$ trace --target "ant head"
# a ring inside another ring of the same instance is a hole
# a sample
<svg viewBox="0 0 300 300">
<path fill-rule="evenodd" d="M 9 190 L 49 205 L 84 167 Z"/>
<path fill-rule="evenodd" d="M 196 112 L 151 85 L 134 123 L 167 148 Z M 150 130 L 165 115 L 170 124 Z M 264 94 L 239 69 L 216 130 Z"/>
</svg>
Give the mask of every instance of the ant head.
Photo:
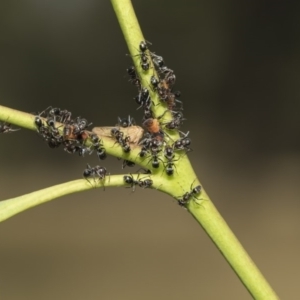
<svg viewBox="0 0 300 300">
<path fill-rule="evenodd" d="M 141 52 L 145 52 L 148 48 L 147 43 L 145 41 L 141 41 L 139 45 L 139 48 Z"/>
</svg>

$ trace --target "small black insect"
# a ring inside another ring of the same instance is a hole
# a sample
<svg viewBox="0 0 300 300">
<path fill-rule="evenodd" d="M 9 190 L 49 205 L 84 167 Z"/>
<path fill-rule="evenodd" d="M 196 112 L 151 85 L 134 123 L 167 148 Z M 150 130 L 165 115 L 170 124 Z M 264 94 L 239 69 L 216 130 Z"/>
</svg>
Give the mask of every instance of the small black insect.
<svg viewBox="0 0 300 300">
<path fill-rule="evenodd" d="M 150 179 L 147 179 L 143 180 L 139 180 L 139 184 L 138 182 L 139 187 L 145 188 L 149 188 L 153 185 L 153 181 Z"/>
<path fill-rule="evenodd" d="M 36 116 L 34 122 L 37 128 L 38 132 L 39 132 L 45 128 L 45 126 L 42 120 L 39 116 Z"/>
<path fill-rule="evenodd" d="M 96 134 L 92 133 L 88 135 L 89 136 L 92 142 L 92 146 L 94 150 L 96 150 L 97 155 L 100 160 L 102 160 L 106 159 L 107 155 L 106 156 L 106 151 L 102 143 L 102 142 Z"/>
<path fill-rule="evenodd" d="M 126 166 L 130 167 L 134 167 L 135 165 L 135 163 L 131 161 L 127 160 L 123 160 L 122 167 L 123 170 Z"/>
<path fill-rule="evenodd" d="M 145 41 L 141 41 L 139 47 L 139 51 L 140 49 L 139 55 L 141 60 L 140 64 L 143 70 L 146 71 L 150 68 L 149 61 L 147 54 L 145 53 L 148 48 L 148 47 Z"/>
<path fill-rule="evenodd" d="M 183 114 L 180 112 L 176 111 L 172 111 L 173 119 L 170 121 L 162 124 L 168 129 L 171 130 L 178 129 L 185 119 L 183 118 Z"/>
<path fill-rule="evenodd" d="M 146 107 L 144 110 L 144 112 L 143 121 L 147 121 L 145 120 L 153 118 L 153 114 L 151 109 L 149 108 L 151 107 Z"/>
<path fill-rule="evenodd" d="M 50 139 L 46 140 L 48 144 L 49 147 L 52 148 L 56 148 L 60 146 L 61 144 L 62 143 L 58 140 L 54 138 L 48 138 Z"/>
<path fill-rule="evenodd" d="M 174 152 L 174 148 L 170 146 L 166 146 L 164 151 L 164 155 L 167 160 L 168 161 L 164 162 L 166 173 L 170 176 L 174 174 L 174 166 L 176 169 L 176 164 L 175 166 L 174 162 L 180 160 L 178 159 L 174 159 L 175 157 Z"/>
<path fill-rule="evenodd" d="M 96 153 L 97 153 L 98 158 L 101 160 L 107 159 L 105 158 L 107 157 L 105 148 L 98 148 Z"/>
<path fill-rule="evenodd" d="M 162 135 L 159 133 L 152 134 L 148 133 L 144 136 L 146 137 L 138 144 L 142 145 L 142 149 L 145 153 L 148 149 L 151 153 L 157 153 L 161 151 L 163 144 L 163 135 Z"/>
<path fill-rule="evenodd" d="M 192 188 L 194 181 L 191 185 L 190 190 L 191 191 L 187 192 L 180 197 L 177 198 L 179 206 L 186 206 L 189 202 L 192 199 L 201 200 L 195 196 L 199 194 L 200 194 L 202 187 L 199 185 L 193 188 Z"/>
<path fill-rule="evenodd" d="M 70 112 L 66 110 L 62 110 L 59 108 L 53 108 L 50 107 L 47 109 L 51 108 L 49 111 L 48 116 L 56 119 L 57 122 L 60 122 L 66 124 L 70 124 L 71 122 L 71 112 Z"/>
<path fill-rule="evenodd" d="M 190 148 L 191 142 L 190 138 L 187 137 L 189 133 L 188 131 L 187 133 L 183 135 L 184 136 L 174 142 L 173 146 L 175 150 L 183 150 L 188 151 L 186 152 L 193 150 Z"/>
<path fill-rule="evenodd" d="M 165 66 L 161 66 L 163 67 L 160 67 L 158 71 L 159 71 L 159 73 L 164 75 L 164 80 L 165 80 L 167 84 L 172 85 L 175 83 L 176 77 L 173 70 L 172 70 Z"/>
<path fill-rule="evenodd" d="M 54 119 L 50 118 L 49 119 L 48 117 L 46 122 L 49 127 L 55 128 L 55 119 L 53 118 Z"/>
<path fill-rule="evenodd" d="M 141 88 L 141 83 L 139 78 L 134 67 L 135 66 L 132 66 L 127 69 L 127 72 L 130 78 L 129 81 L 138 88 L 139 91 Z"/>
<path fill-rule="evenodd" d="M 140 92 L 139 91 L 139 95 L 134 98 L 136 102 L 136 103 L 140 105 L 137 109 L 141 108 L 142 107 L 146 108 L 150 108 L 152 103 L 151 98 L 149 92 L 150 91 L 146 88 L 142 88 Z"/>
<path fill-rule="evenodd" d="M 79 156 L 85 157 L 84 156 L 85 154 L 89 154 L 89 156 L 92 152 L 92 150 L 90 148 L 83 145 L 80 145 L 78 148 L 78 152 Z"/>
<path fill-rule="evenodd" d="M 73 154 L 77 152 L 79 152 L 80 148 L 80 144 L 75 140 L 68 140 L 67 142 L 66 140 L 64 144 L 65 148 L 64 146 L 64 151 L 66 151 L 68 153 Z"/>
<path fill-rule="evenodd" d="M 141 158 L 146 156 L 148 153 L 148 148 L 146 146 L 142 146 L 141 148 L 141 152 L 140 150 L 139 155 Z"/>
<path fill-rule="evenodd" d="M 106 168 L 98 165 L 94 167 L 91 167 L 88 163 L 86 168 L 83 173 L 83 177 L 89 181 L 88 179 L 89 177 L 93 177 L 95 181 L 95 178 L 97 178 L 100 180 L 104 180 L 107 175 L 109 175 Z"/>
<path fill-rule="evenodd" d="M 153 182 L 151 179 L 144 179 L 146 180 L 139 179 L 139 177 L 140 173 L 137 178 L 138 179 L 134 179 L 133 175 L 131 174 L 129 175 L 125 175 L 123 178 L 125 183 L 129 184 L 132 189 L 133 193 L 135 190 L 135 186 L 138 185 L 139 187 L 146 188 L 150 188 L 152 186 Z"/>
<path fill-rule="evenodd" d="M 111 129 L 111 135 L 116 139 L 116 143 L 118 143 L 122 148 L 125 153 L 131 152 L 130 151 L 131 149 L 129 145 L 130 139 L 130 137 L 128 136 L 124 138 L 124 133 L 119 130 L 119 129 L 115 127 Z"/>
<path fill-rule="evenodd" d="M 158 80 L 155 76 L 151 76 L 150 82 L 153 88 L 153 90 L 157 90 L 158 86 L 160 82 L 159 79 Z"/>
<path fill-rule="evenodd" d="M 117 126 L 119 126 L 123 128 L 128 128 L 126 127 L 134 126 L 136 124 L 134 119 L 130 117 L 130 116 L 129 114 L 128 118 L 122 118 L 118 117 L 118 122 Z"/>
<path fill-rule="evenodd" d="M 155 169 L 159 168 L 160 163 L 159 162 L 159 161 L 163 161 L 158 157 L 158 152 L 152 152 L 150 161 L 152 161 L 152 163 L 151 163 L 153 168 L 157 168 Z"/>
<path fill-rule="evenodd" d="M 87 129 L 88 126 L 92 125 L 92 123 L 89 123 L 89 125 L 87 120 L 83 118 L 77 117 L 73 123 L 73 133 L 77 136 L 81 135 L 83 131 Z"/>
<path fill-rule="evenodd" d="M 54 139 L 61 143 L 62 143 L 63 139 L 63 135 L 59 132 L 58 128 L 55 127 L 55 123 L 56 123 L 54 118 L 47 118 L 46 122 L 48 126 L 49 134 Z"/>
<path fill-rule="evenodd" d="M 163 57 L 155 54 L 156 53 L 150 52 L 150 55 L 154 64 L 155 68 L 158 70 L 164 66 L 164 62 Z"/>
<path fill-rule="evenodd" d="M 11 128 L 11 124 L 7 122 L 0 122 L 0 133 L 7 133 L 17 131 L 21 129 L 15 129 Z"/>
</svg>

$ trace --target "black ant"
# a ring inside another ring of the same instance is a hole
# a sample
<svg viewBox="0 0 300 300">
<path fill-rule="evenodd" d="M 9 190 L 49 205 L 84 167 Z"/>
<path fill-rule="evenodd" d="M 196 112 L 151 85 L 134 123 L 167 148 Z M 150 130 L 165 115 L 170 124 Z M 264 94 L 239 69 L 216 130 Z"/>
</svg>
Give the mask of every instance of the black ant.
<svg viewBox="0 0 300 300">
<path fill-rule="evenodd" d="M 16 129 L 12 129 L 11 126 L 11 124 L 7 122 L 0 122 L 0 133 L 7 133 L 16 131 L 20 130 L 20 128 Z"/>
<path fill-rule="evenodd" d="M 173 118 L 171 121 L 164 123 L 163 123 L 167 129 L 171 130 L 178 129 L 185 119 L 184 120 L 182 112 L 176 111 L 171 111 Z"/>
<path fill-rule="evenodd" d="M 83 177 L 89 181 L 88 178 L 89 177 L 93 177 L 95 179 L 96 176 L 97 178 L 98 176 L 99 180 L 104 180 L 107 174 L 109 175 L 106 168 L 104 167 L 99 166 L 91 167 L 88 163 L 86 168 L 83 173 Z"/>
<path fill-rule="evenodd" d="M 79 156 L 83 156 L 86 154 L 91 154 L 92 152 L 92 150 L 90 148 L 80 144 L 78 141 L 74 140 L 69 140 L 64 143 L 65 146 L 64 149 L 67 153 L 73 154 L 77 152 L 78 152 Z"/>
<path fill-rule="evenodd" d="M 200 194 L 202 187 L 199 185 L 193 188 L 192 188 L 194 181 L 191 185 L 190 190 L 191 191 L 187 192 L 180 197 L 176 198 L 178 199 L 178 204 L 181 206 L 186 206 L 189 202 L 191 199 L 191 198 L 199 200 L 201 200 L 195 196 L 199 194 Z"/>
<path fill-rule="evenodd" d="M 152 167 L 156 169 L 159 168 L 160 163 L 158 162 L 161 161 L 162 161 L 161 158 L 158 157 L 158 155 L 160 151 L 160 150 L 156 152 L 152 152 L 151 155 L 151 157 L 148 163 L 152 160 L 152 164 L 151 162 Z"/>
<path fill-rule="evenodd" d="M 134 167 L 135 165 L 135 163 L 131 161 L 127 160 L 123 160 L 122 167 L 123 170 L 126 166 L 130 167 Z"/>
<path fill-rule="evenodd" d="M 160 67 L 158 71 L 160 71 L 158 72 L 165 75 L 164 80 L 165 80 L 167 84 L 173 85 L 175 83 L 176 77 L 173 70 L 172 70 L 165 66 L 161 66 L 163 67 Z"/>
<path fill-rule="evenodd" d="M 43 115 L 45 111 L 42 112 L 36 116 L 35 117 L 35 118 L 34 122 L 37 128 L 38 133 L 39 133 L 43 132 L 46 127 L 43 122 L 42 117 L 41 119 L 41 115 Z"/>
<path fill-rule="evenodd" d="M 146 180 L 139 179 L 139 177 L 140 173 L 137 178 L 138 179 L 134 179 L 134 178 L 131 173 L 130 175 L 125 175 L 123 178 L 125 183 L 130 184 L 130 188 L 131 186 L 132 188 L 133 193 L 135 190 L 135 186 L 138 185 L 139 187 L 146 188 L 150 188 L 152 186 L 153 182 L 151 179 L 144 179 Z"/>
<path fill-rule="evenodd" d="M 79 151 L 79 144 L 76 140 L 72 141 L 74 140 L 68 140 L 67 142 L 66 140 L 64 144 L 65 148 L 64 146 L 64 151 L 66 151 L 68 153 L 73 154 Z"/>
<path fill-rule="evenodd" d="M 79 117 L 78 116 L 75 120 L 75 125 L 76 123 L 81 131 L 82 131 L 86 129 L 91 125 L 93 124 L 91 123 L 88 124 L 88 121 L 86 119 Z"/>
<path fill-rule="evenodd" d="M 62 143 L 54 138 L 50 138 L 47 140 L 45 141 L 47 142 L 49 147 L 52 148 L 56 148 L 60 146 L 61 144 Z"/>
<path fill-rule="evenodd" d="M 78 147 L 78 152 L 79 156 L 85 157 L 83 156 L 86 154 L 92 154 L 92 150 L 89 148 L 85 146 L 81 145 L 79 146 Z"/>
<path fill-rule="evenodd" d="M 129 116 L 127 117 L 129 118 L 122 118 L 122 120 L 119 116 L 118 118 L 118 122 L 120 122 L 116 125 L 119 126 L 123 128 L 128 128 L 126 127 L 134 126 L 136 124 L 134 119 Z"/>
<path fill-rule="evenodd" d="M 158 80 L 155 76 L 151 76 L 150 82 L 153 88 L 153 90 L 157 90 L 158 88 L 159 82 L 160 84 L 159 78 Z"/>
<path fill-rule="evenodd" d="M 66 110 L 62 110 L 59 108 L 51 108 L 50 106 L 51 109 L 48 114 L 49 115 L 53 117 L 57 117 L 58 122 L 60 122 L 66 124 L 71 122 L 71 112 L 70 112 Z"/>
<path fill-rule="evenodd" d="M 173 146 L 175 150 L 182 150 L 191 151 L 192 149 L 190 148 L 191 142 L 190 138 L 187 137 L 189 133 L 188 131 L 187 133 L 183 135 L 184 136 L 174 142 Z"/>
<path fill-rule="evenodd" d="M 127 72 L 130 77 L 129 81 L 134 85 L 140 90 L 141 88 L 141 84 L 140 79 L 139 79 L 135 69 L 134 66 L 132 66 L 127 69 Z"/>
<path fill-rule="evenodd" d="M 140 64 L 143 70 L 146 71 L 150 68 L 148 57 L 146 53 L 145 53 L 148 48 L 148 47 L 145 41 L 141 41 L 139 47 L 139 51 L 140 49 L 139 55 L 141 60 Z"/>
<path fill-rule="evenodd" d="M 105 157 L 107 157 L 105 148 L 98 148 L 97 151 L 97 155 L 100 160 L 103 160 L 107 158 Z"/>
<path fill-rule="evenodd" d="M 143 121 L 144 121 L 148 119 L 153 118 L 153 114 L 152 111 L 150 107 L 146 107 L 144 110 L 144 112 Z"/>
<path fill-rule="evenodd" d="M 180 160 L 178 159 L 174 160 L 175 154 L 174 156 L 174 151 L 173 147 L 169 146 L 166 146 L 164 151 L 164 155 L 167 160 L 168 161 L 164 163 L 166 172 L 168 176 L 169 175 L 170 176 L 174 174 L 174 166 L 176 169 L 176 164 L 175 166 L 174 162 Z"/>
<path fill-rule="evenodd" d="M 139 187 L 145 188 L 149 188 L 153 185 L 153 181 L 150 179 L 144 179 L 146 180 L 141 181 L 143 180 L 139 180 Z"/>
<path fill-rule="evenodd" d="M 162 56 L 159 56 L 152 52 L 150 52 L 150 55 L 152 59 L 154 65 L 158 70 L 164 66 L 164 61 Z"/>
<path fill-rule="evenodd" d="M 111 135 L 116 138 L 116 143 L 118 143 L 122 148 L 125 153 L 131 152 L 130 151 L 131 149 L 129 145 L 130 137 L 128 136 L 125 138 L 123 138 L 124 134 L 117 128 L 115 127 L 111 129 Z"/>
<path fill-rule="evenodd" d="M 90 140 L 91 138 L 93 148 L 97 151 L 97 155 L 100 160 L 104 160 L 107 157 L 105 148 L 104 148 L 102 143 L 98 136 L 95 134 L 90 134 Z"/>
<path fill-rule="evenodd" d="M 48 118 L 46 122 L 48 126 L 49 130 L 50 133 L 52 137 L 60 142 L 64 141 L 63 140 L 63 136 L 60 133 L 58 129 L 58 128 L 55 127 L 55 119 L 49 118 Z"/>
<path fill-rule="evenodd" d="M 87 120 L 83 118 L 77 117 L 75 121 L 72 124 L 73 128 L 73 132 L 76 137 L 77 137 L 82 134 L 83 131 L 87 129 L 87 127 L 91 125 L 93 123 L 88 124 L 88 122 Z"/>
<path fill-rule="evenodd" d="M 136 102 L 136 103 L 140 105 L 137 109 L 142 108 L 140 107 L 150 108 L 150 107 L 152 103 L 151 98 L 149 92 L 150 91 L 146 88 L 142 88 L 140 92 L 139 91 L 139 95 L 134 98 Z"/>
<path fill-rule="evenodd" d="M 141 152 L 140 150 L 139 155 L 141 158 L 146 156 L 148 152 L 148 148 L 146 146 L 142 146 L 141 148 Z"/>
<path fill-rule="evenodd" d="M 152 154 L 153 153 L 158 153 L 163 145 L 163 136 L 161 135 L 157 135 L 148 133 L 144 136 L 146 137 L 140 142 L 140 145 L 142 145 L 142 151 L 143 149 L 145 153 L 147 151 L 145 150 L 150 150 Z"/>
<path fill-rule="evenodd" d="M 40 131 L 44 125 L 43 126 L 43 122 L 42 120 L 38 115 L 37 117 L 36 115 L 35 120 L 34 122 L 37 128 L 38 132 L 40 132 Z"/>
<path fill-rule="evenodd" d="M 60 136 L 59 131 L 53 126 L 55 125 L 50 122 L 48 123 L 55 128 L 52 133 L 52 127 L 51 127 L 46 123 L 45 124 L 40 116 L 46 111 L 44 111 L 37 116 L 36 115 L 34 122 L 37 128 L 38 133 L 42 136 L 43 139 L 47 142 L 49 147 L 52 148 L 56 148 L 60 146 L 63 140 L 61 134 Z M 48 127 L 44 125 L 48 125 Z"/>
</svg>

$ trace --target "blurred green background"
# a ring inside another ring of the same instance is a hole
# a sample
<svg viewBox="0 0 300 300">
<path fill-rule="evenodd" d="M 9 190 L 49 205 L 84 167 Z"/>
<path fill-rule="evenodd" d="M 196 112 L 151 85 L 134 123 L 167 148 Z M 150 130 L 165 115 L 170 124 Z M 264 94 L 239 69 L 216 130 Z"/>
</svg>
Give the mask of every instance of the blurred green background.
<svg viewBox="0 0 300 300">
<path fill-rule="evenodd" d="M 300 70 L 299 15 L 300 3 L 276 1 L 211 1 L 133 1 L 145 38 L 153 43 L 151 50 L 163 56 L 167 65 L 175 71 L 177 78 L 175 88 L 181 90 L 186 120 L 181 130 L 191 132 L 193 152 L 189 154 L 199 178 L 219 210 L 267 279 L 282 299 L 298 299 L 300 268 L 300 167 L 299 76 Z M 179 207 L 173 199 L 156 191 L 136 189 L 133 194 L 130 189 L 100 189 L 73 195 L 39 206 L 16 216 L 0 224 L 0 281 L 1 299 L 252 299 L 204 232 L 185 210 Z M 125 69 L 131 64 L 127 49 L 110 2 L 90 0 L 20 1 L 12 0 L 0 2 L 0 96 L 2 105 L 28 112 L 41 111 L 50 105 L 71 110 L 74 116 L 82 116 L 93 122 L 93 126 L 115 125 L 118 117 L 132 116 L 140 123 L 143 114 L 132 99 L 138 92 L 128 81 Z M 65 153 L 62 149 L 49 149 L 36 133 L 24 130 L 0 136 L 1 181 L 1 199 L 5 199 L 81 177 L 86 164 L 99 164 L 95 155 L 83 158 Z M 114 158 L 101 162 L 113 175 L 122 172 L 121 163 Z M 133 172 L 139 168 L 126 168 L 124 172 Z"/>
</svg>

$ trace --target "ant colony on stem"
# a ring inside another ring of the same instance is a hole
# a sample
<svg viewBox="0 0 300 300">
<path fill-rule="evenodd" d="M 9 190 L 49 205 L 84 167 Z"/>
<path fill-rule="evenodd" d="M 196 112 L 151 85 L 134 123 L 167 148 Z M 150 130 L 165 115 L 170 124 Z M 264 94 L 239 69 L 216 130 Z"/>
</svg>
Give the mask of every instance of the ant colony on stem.
<svg viewBox="0 0 300 300">
<path fill-rule="evenodd" d="M 151 188 L 153 183 L 151 176 L 163 171 L 170 179 L 178 174 L 177 165 L 181 158 L 190 150 L 191 140 L 188 136 L 190 132 L 184 133 L 179 130 L 184 120 L 182 103 L 179 99 L 182 93 L 172 90 L 176 80 L 175 72 L 165 65 L 164 58 L 148 50 L 148 42 L 142 41 L 138 46 L 137 55 L 141 73 L 153 72 L 147 85 L 143 86 L 142 81 L 134 66 L 130 66 L 127 70 L 130 83 L 137 88 L 137 95 L 134 99 L 138 106 L 138 110 L 143 109 L 142 124 L 144 129 L 136 124 L 135 120 L 129 116 L 125 118 L 118 118 L 118 123 L 114 126 L 108 127 L 94 127 L 91 131 L 87 130 L 91 124 L 83 117 L 73 117 L 70 111 L 63 109 L 49 107 L 35 116 L 34 123 L 38 133 L 50 148 L 56 148 L 62 145 L 65 152 L 72 154 L 78 153 L 82 157 L 95 153 L 100 160 L 104 160 L 107 156 L 107 149 L 104 140 L 109 138 L 113 143 L 113 147 L 120 147 L 124 155 L 122 168 L 134 166 L 136 162 L 147 166 L 146 177 L 140 178 L 140 172 L 135 179 L 132 174 L 124 175 L 124 182 L 135 191 L 135 187 Z M 104 187 L 104 181 L 108 173 L 106 168 L 101 166 L 91 167 L 88 163 L 83 172 L 83 177 L 87 179 L 91 178 L 100 180 Z M 177 199 L 180 206 L 186 206 L 191 199 L 196 199 L 201 192 L 201 185 L 192 188 L 193 182 L 190 189 Z M 0 133 L 5 133 L 15 131 L 8 122 L 0 123 Z M 155 107 L 160 104 L 164 109 L 164 113 L 157 117 Z M 139 149 L 137 155 L 133 156 L 132 149 Z M 178 135 L 176 139 L 170 137 L 174 134 Z"/>
</svg>

